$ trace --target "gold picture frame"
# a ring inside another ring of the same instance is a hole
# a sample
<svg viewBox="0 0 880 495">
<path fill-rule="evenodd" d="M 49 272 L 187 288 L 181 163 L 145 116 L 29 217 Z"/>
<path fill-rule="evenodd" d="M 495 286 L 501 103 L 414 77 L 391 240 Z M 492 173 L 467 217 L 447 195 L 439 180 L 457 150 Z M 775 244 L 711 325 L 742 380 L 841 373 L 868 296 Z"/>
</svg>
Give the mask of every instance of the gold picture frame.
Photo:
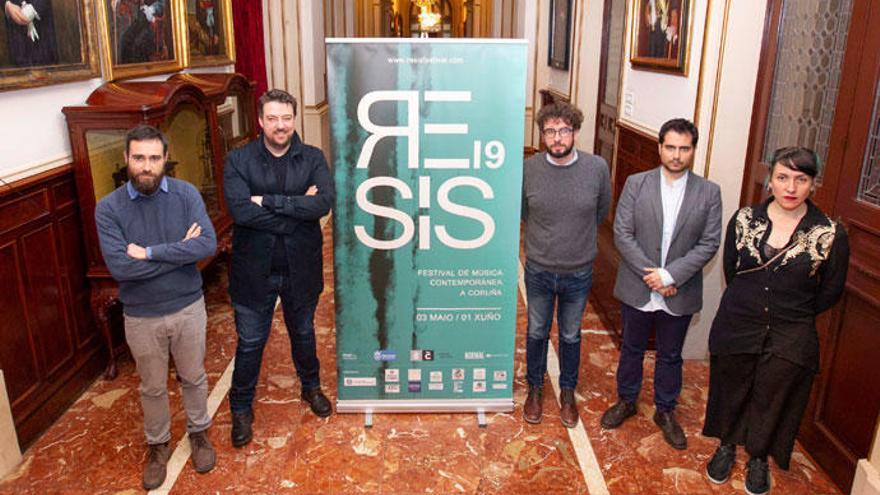
<svg viewBox="0 0 880 495">
<path fill-rule="evenodd" d="M 0 88 L 1 92 L 89 79 L 100 76 L 93 8 L 92 0 L 40 0 L 27 2 L 31 9 L 21 17 L 22 0 L 12 0 L 0 7 Z"/>
<path fill-rule="evenodd" d="M 231 0 L 185 0 L 185 6 L 186 55 L 185 66 L 194 67 L 225 65 L 233 64 L 235 60 L 235 47 Z"/>
<path fill-rule="evenodd" d="M 634 0 L 631 21 L 630 61 L 634 69 L 650 70 L 687 76 L 690 51 L 693 13 L 693 0 Z"/>
<path fill-rule="evenodd" d="M 185 40 L 186 36 L 182 0 L 96 0 L 98 4 L 98 21 L 101 40 L 102 65 L 105 80 L 112 81 L 178 71 L 185 67 L 186 53 Z"/>
<path fill-rule="evenodd" d="M 548 38 L 549 43 L 548 54 L 548 65 L 557 69 L 567 71 L 569 67 L 572 26 L 572 0 L 551 0 L 549 17 L 550 21 L 550 26 Z"/>
</svg>

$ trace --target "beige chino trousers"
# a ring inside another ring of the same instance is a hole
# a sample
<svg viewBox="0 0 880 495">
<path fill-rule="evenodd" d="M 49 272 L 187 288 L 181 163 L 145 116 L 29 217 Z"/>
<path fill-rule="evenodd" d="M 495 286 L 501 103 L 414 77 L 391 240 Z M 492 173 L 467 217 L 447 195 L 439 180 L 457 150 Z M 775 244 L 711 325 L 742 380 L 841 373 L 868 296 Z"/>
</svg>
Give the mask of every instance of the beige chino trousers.
<svg viewBox="0 0 880 495">
<path fill-rule="evenodd" d="M 136 363 L 140 379 L 140 395 L 144 416 L 144 427 L 147 444 L 165 443 L 170 440 L 170 425 L 171 419 L 168 396 L 169 352 L 172 357 L 181 383 L 183 404 L 187 415 L 187 432 L 193 433 L 205 430 L 212 424 L 207 409 L 208 384 L 204 366 L 206 325 L 207 320 L 204 300 L 201 296 L 197 301 L 172 314 L 155 317 L 124 316 L 126 340 Z"/>
</svg>

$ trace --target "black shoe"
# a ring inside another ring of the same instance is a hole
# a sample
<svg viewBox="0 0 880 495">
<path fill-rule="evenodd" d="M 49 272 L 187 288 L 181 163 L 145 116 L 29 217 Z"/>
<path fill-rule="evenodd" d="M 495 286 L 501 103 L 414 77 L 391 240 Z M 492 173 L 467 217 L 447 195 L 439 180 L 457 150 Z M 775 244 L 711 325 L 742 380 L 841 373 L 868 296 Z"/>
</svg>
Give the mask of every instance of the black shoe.
<svg viewBox="0 0 880 495">
<path fill-rule="evenodd" d="M 729 480 L 730 474 L 736 459 L 736 448 L 735 444 L 722 444 L 716 450 L 713 456 L 707 465 L 706 469 L 706 473 L 710 481 L 716 484 L 722 484 Z"/>
<path fill-rule="evenodd" d="M 320 388 L 316 388 L 309 390 L 305 390 L 301 393 L 301 397 L 304 401 L 308 402 L 313 413 L 320 417 L 326 417 L 332 415 L 332 408 L 330 403 L 326 396 L 322 392 Z"/>
<path fill-rule="evenodd" d="M 675 418 L 673 411 L 666 411 L 662 412 L 657 410 L 653 417 L 654 422 L 658 425 L 663 433 L 664 439 L 669 445 L 678 450 L 685 450 L 687 447 L 687 439 L 682 429 Z"/>
<path fill-rule="evenodd" d="M 764 495 L 770 491 L 770 484 L 769 467 L 766 458 L 751 457 L 748 462 L 745 483 L 745 491 L 750 495 Z"/>
<path fill-rule="evenodd" d="M 253 434 L 252 428 L 253 418 L 252 410 L 244 413 L 232 413 L 232 426 L 231 435 L 232 445 L 237 448 L 239 448 L 247 444 L 252 440 Z"/>
<path fill-rule="evenodd" d="M 622 400 L 620 400 L 609 408 L 603 415 L 600 422 L 601 426 L 605 429 L 614 429 L 618 427 L 628 418 L 635 415 L 637 412 L 636 406 L 634 402 L 629 402 Z"/>
</svg>

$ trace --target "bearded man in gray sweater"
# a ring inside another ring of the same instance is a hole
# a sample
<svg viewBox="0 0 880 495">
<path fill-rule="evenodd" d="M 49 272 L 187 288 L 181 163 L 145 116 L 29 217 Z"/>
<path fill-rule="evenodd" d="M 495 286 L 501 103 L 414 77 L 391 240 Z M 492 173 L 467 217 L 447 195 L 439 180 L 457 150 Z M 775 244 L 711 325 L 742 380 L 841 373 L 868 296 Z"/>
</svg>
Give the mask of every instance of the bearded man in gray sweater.
<svg viewBox="0 0 880 495">
<path fill-rule="evenodd" d="M 522 218 L 525 223 L 525 239 L 526 259 L 525 276 L 528 310 L 528 325 L 526 346 L 528 394 L 523 411 L 524 421 L 531 423 L 540 423 L 543 409 L 542 392 L 547 365 L 549 335 L 555 307 L 559 332 L 559 348 L 561 422 L 568 428 L 574 427 L 579 419 L 574 392 L 578 379 L 581 335 L 580 325 L 592 283 L 592 265 L 597 253 L 597 227 L 606 217 L 610 209 L 611 187 L 608 166 L 603 158 L 574 149 L 574 144 L 583 119 L 581 111 L 566 102 L 543 106 L 538 114 L 537 121 L 546 151 L 534 155 L 524 162 L 522 209 Z"/>
</svg>

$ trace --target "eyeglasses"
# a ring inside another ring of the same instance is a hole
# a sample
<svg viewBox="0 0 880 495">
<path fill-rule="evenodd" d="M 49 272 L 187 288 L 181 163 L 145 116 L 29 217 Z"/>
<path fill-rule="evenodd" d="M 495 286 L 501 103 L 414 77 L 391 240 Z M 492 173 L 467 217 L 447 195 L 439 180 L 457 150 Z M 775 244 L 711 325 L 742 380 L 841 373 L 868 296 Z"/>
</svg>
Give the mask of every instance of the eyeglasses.
<svg viewBox="0 0 880 495">
<path fill-rule="evenodd" d="M 558 129 L 550 128 L 543 129 L 542 133 L 545 138 L 553 138 L 557 136 L 564 138 L 568 137 L 573 134 L 573 129 L 568 127 Z"/>
</svg>

